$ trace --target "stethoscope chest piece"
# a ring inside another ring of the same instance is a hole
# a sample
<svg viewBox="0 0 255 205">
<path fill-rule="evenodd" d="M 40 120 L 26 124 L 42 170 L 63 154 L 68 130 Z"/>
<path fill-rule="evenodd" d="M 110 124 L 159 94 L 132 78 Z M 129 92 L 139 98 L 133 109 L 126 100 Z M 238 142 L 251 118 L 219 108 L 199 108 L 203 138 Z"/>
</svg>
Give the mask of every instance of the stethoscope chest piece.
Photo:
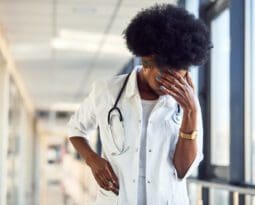
<svg viewBox="0 0 255 205">
<path fill-rule="evenodd" d="M 110 117 L 110 122 L 108 126 L 109 126 L 110 134 L 112 138 L 112 142 L 114 143 L 114 147 L 116 148 L 116 151 L 113 151 L 111 154 L 116 156 L 125 153 L 129 148 L 130 147 L 126 145 L 126 137 L 124 125 L 123 120 L 120 120 L 120 116 L 117 114 L 113 112 L 111 113 L 113 113 Z"/>
<path fill-rule="evenodd" d="M 126 141 L 124 125 L 123 121 L 124 121 L 120 108 L 117 105 L 123 92 L 125 88 L 131 73 L 129 73 L 126 78 L 120 91 L 119 92 L 114 104 L 112 108 L 109 110 L 107 119 L 108 125 L 110 129 L 112 140 L 116 149 L 117 149 L 117 152 L 113 151 L 111 154 L 115 156 L 121 155 L 129 150 L 129 146 L 127 144 L 126 146 Z"/>
</svg>

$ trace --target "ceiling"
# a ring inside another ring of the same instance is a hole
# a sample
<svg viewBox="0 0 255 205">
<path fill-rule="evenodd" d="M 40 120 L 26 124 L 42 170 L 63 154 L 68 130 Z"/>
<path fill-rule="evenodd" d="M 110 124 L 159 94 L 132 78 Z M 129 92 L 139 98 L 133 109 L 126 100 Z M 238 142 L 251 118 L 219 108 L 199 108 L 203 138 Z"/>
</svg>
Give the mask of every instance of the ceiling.
<svg viewBox="0 0 255 205">
<path fill-rule="evenodd" d="M 118 73 L 131 58 L 121 34 L 133 16 L 141 9 L 157 3 L 166 2 L 172 3 L 176 0 L 162 0 L 158 1 L 148 0 L 133 1 L 123 0 L 71 0 L 0 0 L 0 23 L 4 29 L 10 45 L 11 52 L 28 90 L 37 109 L 42 110 L 55 108 L 68 107 L 79 104 L 89 91 L 91 83 L 97 78 L 106 78 Z"/>
</svg>

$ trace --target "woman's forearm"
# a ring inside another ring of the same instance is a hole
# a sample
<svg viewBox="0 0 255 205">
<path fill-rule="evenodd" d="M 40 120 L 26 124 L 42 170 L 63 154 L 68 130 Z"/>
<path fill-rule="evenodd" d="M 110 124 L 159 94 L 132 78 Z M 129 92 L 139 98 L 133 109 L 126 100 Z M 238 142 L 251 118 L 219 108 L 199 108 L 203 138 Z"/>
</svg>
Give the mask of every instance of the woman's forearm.
<svg viewBox="0 0 255 205">
<path fill-rule="evenodd" d="M 197 150 L 197 139 L 192 140 L 186 139 L 181 138 L 179 137 L 176 147 L 173 159 L 173 163 L 177 171 L 178 175 L 179 178 L 183 178 L 185 175 L 189 167 L 190 167 L 196 156 Z M 190 133 L 195 130 L 197 130 L 197 114 L 196 110 L 192 110 L 186 112 L 184 111 L 182 124 L 180 130 L 185 133 Z"/>
<path fill-rule="evenodd" d="M 100 186 L 106 190 L 112 191 L 116 194 L 118 195 L 119 189 L 119 184 L 118 179 L 112 168 L 110 163 L 105 159 L 100 157 L 97 153 L 93 151 L 85 139 L 81 137 L 71 137 L 70 139 L 75 148 L 90 167 L 95 179 Z"/>
<path fill-rule="evenodd" d="M 78 137 L 71 137 L 70 140 L 73 145 L 80 155 L 90 167 L 91 160 L 92 162 L 93 157 L 96 157 L 94 156 L 98 154 L 97 153 L 93 151 L 89 144 L 88 143 L 84 138 L 80 137 L 76 136 Z"/>
</svg>

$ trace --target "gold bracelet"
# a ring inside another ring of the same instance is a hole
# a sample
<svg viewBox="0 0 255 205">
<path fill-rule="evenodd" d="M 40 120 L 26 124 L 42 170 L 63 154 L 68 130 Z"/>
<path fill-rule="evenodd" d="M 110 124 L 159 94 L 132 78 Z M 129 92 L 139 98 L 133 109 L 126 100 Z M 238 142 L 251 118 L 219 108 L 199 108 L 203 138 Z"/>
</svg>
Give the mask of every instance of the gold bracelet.
<svg viewBox="0 0 255 205">
<path fill-rule="evenodd" d="M 184 139 L 193 140 L 197 137 L 198 133 L 197 129 L 196 131 L 195 129 L 192 133 L 188 134 L 189 133 L 185 133 L 181 131 L 180 130 L 179 136 Z"/>
</svg>

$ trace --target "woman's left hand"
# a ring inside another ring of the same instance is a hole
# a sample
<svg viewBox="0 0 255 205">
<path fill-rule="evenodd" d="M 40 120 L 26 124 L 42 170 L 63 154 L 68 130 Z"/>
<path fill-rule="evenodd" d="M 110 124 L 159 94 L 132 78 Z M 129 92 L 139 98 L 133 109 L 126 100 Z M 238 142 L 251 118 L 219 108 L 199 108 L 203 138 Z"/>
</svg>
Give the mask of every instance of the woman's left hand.
<svg viewBox="0 0 255 205">
<path fill-rule="evenodd" d="M 195 130 L 197 130 L 197 106 L 194 86 L 189 73 L 188 71 L 185 78 L 183 77 L 178 73 L 174 71 L 168 71 L 167 73 L 163 71 L 160 77 L 161 78 L 157 78 L 158 82 L 162 85 L 160 87 L 163 93 L 171 95 L 180 104 L 183 109 L 183 116 L 181 128 L 179 129 L 185 133 L 190 133 Z"/>
<path fill-rule="evenodd" d="M 176 101 L 180 104 L 184 111 L 185 112 L 189 113 L 190 112 L 196 112 L 197 108 L 197 106 L 195 96 L 195 89 L 192 80 L 188 71 L 187 72 L 185 77 L 181 77 L 183 76 L 177 72 L 173 70 L 169 70 L 166 72 L 162 72 L 161 75 L 156 78 L 159 83 L 161 84 L 160 88 L 163 93 L 168 94 L 174 97 Z"/>
</svg>

